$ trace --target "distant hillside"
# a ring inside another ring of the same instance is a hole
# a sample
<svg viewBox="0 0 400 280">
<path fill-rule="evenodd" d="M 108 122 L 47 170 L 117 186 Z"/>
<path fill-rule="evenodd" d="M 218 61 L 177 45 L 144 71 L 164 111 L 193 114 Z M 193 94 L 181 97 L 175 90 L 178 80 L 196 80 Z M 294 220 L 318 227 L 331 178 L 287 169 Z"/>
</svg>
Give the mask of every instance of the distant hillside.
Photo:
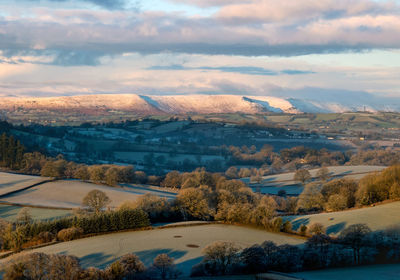
<svg viewBox="0 0 400 280">
<path fill-rule="evenodd" d="M 0 97 L 0 110 L 6 113 L 23 112 L 44 112 L 48 111 L 57 113 L 72 112 L 93 115 L 116 111 L 128 112 L 140 115 L 171 114 L 197 113 L 201 114 L 218 113 L 252 113 L 271 112 L 298 113 L 337 113 L 349 111 L 361 111 L 365 109 L 369 111 L 399 111 L 400 107 L 397 103 L 385 98 L 379 99 L 375 97 L 355 98 L 339 96 L 336 98 L 332 93 L 324 99 L 323 96 L 314 97 L 309 95 L 292 97 L 260 96 L 218 95 L 199 95 L 147 96 L 132 94 L 105 94 L 103 95 L 94 95 L 59 97 Z"/>
</svg>

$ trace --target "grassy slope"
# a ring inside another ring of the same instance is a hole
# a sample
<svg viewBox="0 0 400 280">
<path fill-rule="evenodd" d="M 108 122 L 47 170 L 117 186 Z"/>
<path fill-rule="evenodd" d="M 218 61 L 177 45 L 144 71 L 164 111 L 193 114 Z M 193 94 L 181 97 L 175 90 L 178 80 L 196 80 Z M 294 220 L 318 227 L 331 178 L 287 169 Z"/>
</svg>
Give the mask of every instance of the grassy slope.
<svg viewBox="0 0 400 280">
<path fill-rule="evenodd" d="M 46 220 L 64 217 L 72 214 L 72 211 L 68 210 L 51 209 L 35 208 L 30 207 L 28 208 L 29 210 L 31 215 L 34 220 Z M 5 205 L 0 205 L 0 218 L 8 221 L 13 222 L 15 221 L 19 211 L 24 207 Z"/>
<path fill-rule="evenodd" d="M 87 238 L 53 245 L 34 250 L 46 253 L 60 253 L 74 255 L 81 259 L 81 264 L 86 267 L 93 266 L 102 268 L 106 266 L 122 255 L 133 252 L 137 254 L 146 265 L 151 265 L 153 258 L 160 253 L 166 253 L 175 258 L 178 269 L 182 270 L 184 274 L 188 275 L 192 266 L 201 261 L 202 255 L 201 251 L 207 245 L 215 241 L 232 241 L 244 247 L 270 240 L 280 244 L 300 244 L 304 242 L 302 239 L 286 235 L 276 234 L 257 229 L 238 226 L 222 225 L 213 224 L 195 226 L 170 228 L 142 231 L 118 233 Z M 189 244 L 197 245 L 199 248 L 188 248 Z M 2 264 L 8 259 L 0 261 Z"/>
<path fill-rule="evenodd" d="M 0 195 L 6 194 L 6 193 L 24 188 L 44 181 L 49 180 L 49 178 L 36 176 L 24 175 L 10 173 L 0 172 Z"/>
<path fill-rule="evenodd" d="M 400 202 L 393 202 L 372 207 L 368 207 L 359 209 L 337 212 L 308 215 L 303 215 L 283 217 L 283 218 L 292 222 L 293 228 L 297 230 L 301 224 L 310 225 L 317 222 L 323 224 L 327 229 L 327 233 L 335 235 L 339 234 L 342 230 L 352 224 L 365 223 L 374 231 L 383 230 L 391 226 L 400 224 Z"/>
<path fill-rule="evenodd" d="M 175 194 L 165 191 L 160 191 L 138 186 L 133 186 L 121 188 L 115 188 L 107 186 L 99 185 L 73 180 L 64 180 L 62 181 L 49 182 L 22 192 L 5 197 L 1 200 L 6 202 L 42 206 L 68 208 L 75 208 L 80 206 L 83 198 L 88 192 L 95 189 L 103 191 L 110 197 L 111 201 L 110 206 L 115 207 L 119 205 L 124 201 L 137 199 L 137 197 L 146 193 L 151 193 L 160 196 L 171 198 L 175 196 Z"/>
</svg>

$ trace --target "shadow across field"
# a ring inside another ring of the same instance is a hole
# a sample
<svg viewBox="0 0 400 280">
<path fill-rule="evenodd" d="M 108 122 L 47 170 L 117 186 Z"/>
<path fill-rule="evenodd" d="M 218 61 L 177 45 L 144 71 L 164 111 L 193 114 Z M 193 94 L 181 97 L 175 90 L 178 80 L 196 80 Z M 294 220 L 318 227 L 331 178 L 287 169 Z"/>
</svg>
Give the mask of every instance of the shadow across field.
<svg viewBox="0 0 400 280">
<path fill-rule="evenodd" d="M 302 218 L 295 220 L 296 217 L 288 217 L 286 220 L 290 221 L 292 224 L 292 229 L 296 231 L 298 231 L 301 225 L 304 225 L 308 227 L 311 225 L 310 220 L 310 218 Z M 326 229 L 326 233 L 329 234 L 336 234 L 340 233 L 343 229 L 345 229 L 347 223 L 345 222 L 341 222 L 334 224 L 327 227 Z"/>
<path fill-rule="evenodd" d="M 346 222 L 342 222 L 340 223 L 339 223 L 332 225 L 328 227 L 327 226 L 326 233 L 329 234 L 337 234 L 341 232 L 341 231 L 345 229 L 347 223 Z"/>
<path fill-rule="evenodd" d="M 286 219 L 292 223 L 292 229 L 296 231 L 300 228 L 301 225 L 305 225 L 308 226 L 310 221 L 310 219 L 308 218 L 304 218 L 298 219 L 294 221 L 292 221 L 296 218 L 295 217 L 291 217 Z"/>
<path fill-rule="evenodd" d="M 22 179 L 18 180 L 5 183 L 1 183 L 0 186 L 0 188 L 2 188 L 14 186 L 14 185 L 23 183 L 31 181 L 31 179 L 27 179 L 29 178 L 25 179 Z"/>
<path fill-rule="evenodd" d="M 15 216 L 17 211 L 19 211 L 20 207 L 8 205 L 0 205 L 0 218 L 2 219 L 6 219 L 10 217 Z"/>
<path fill-rule="evenodd" d="M 113 262 L 116 260 L 111 260 L 109 259 L 113 256 L 112 255 L 101 253 L 93 253 L 91 254 L 90 254 L 80 258 L 80 262 L 83 267 L 90 267 L 94 265 L 92 264 L 99 264 L 95 266 L 103 270 L 105 268 Z M 68 255 L 68 253 L 64 252 L 61 253 L 64 254 Z"/>
<path fill-rule="evenodd" d="M 175 259 L 175 260 L 180 258 L 184 256 L 187 252 L 187 251 L 176 250 L 170 249 L 150 249 L 152 250 L 147 250 L 134 253 L 142 260 L 142 262 L 146 265 L 150 265 L 152 264 L 155 257 L 160 254 L 166 254 L 171 257 Z"/>
</svg>

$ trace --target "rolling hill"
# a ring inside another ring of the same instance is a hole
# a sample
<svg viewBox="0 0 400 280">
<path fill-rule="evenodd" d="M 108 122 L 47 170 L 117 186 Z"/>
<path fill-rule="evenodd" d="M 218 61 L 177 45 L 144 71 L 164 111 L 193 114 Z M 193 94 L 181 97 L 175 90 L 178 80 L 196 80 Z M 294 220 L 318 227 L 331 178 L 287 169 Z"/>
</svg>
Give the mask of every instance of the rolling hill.
<svg viewBox="0 0 400 280">
<path fill-rule="evenodd" d="M 400 216 L 398 215 L 400 208 L 400 202 L 393 202 L 371 207 L 373 206 L 353 210 L 305 215 L 285 216 L 283 220 L 291 221 L 294 230 L 297 230 L 302 224 L 309 226 L 315 223 L 320 223 L 326 227 L 327 234 L 334 235 L 338 235 L 342 230 L 351 225 L 360 223 L 365 224 L 370 227 L 372 231 L 381 231 L 394 226 L 398 226 L 400 221 Z"/>
<path fill-rule="evenodd" d="M 82 266 L 87 267 L 94 266 L 100 268 L 104 268 L 121 256 L 128 253 L 136 253 L 146 265 L 151 265 L 154 257 L 161 253 L 165 253 L 176 259 L 177 268 L 183 272 L 185 277 L 189 275 L 191 267 L 200 262 L 203 256 L 202 249 L 209 244 L 215 241 L 231 241 L 243 248 L 266 241 L 272 241 L 280 245 L 285 244 L 289 244 L 294 245 L 303 244 L 305 240 L 300 238 L 268 232 L 263 230 L 240 226 L 216 224 L 176 227 L 151 230 L 124 232 L 102 235 L 76 240 L 69 242 L 64 242 L 36 249 L 32 252 L 39 252 L 56 254 L 58 253 L 72 255 L 76 256 L 80 259 Z M 0 260 L 0 266 L 8 262 L 11 258 Z"/>
<path fill-rule="evenodd" d="M 201 114 L 220 113 L 234 113 L 238 112 L 251 114 L 264 112 L 287 113 L 299 113 L 303 112 L 318 113 L 357 111 L 367 109 L 371 111 L 400 111 L 393 101 L 373 98 L 366 98 L 354 100 L 354 98 L 334 98 L 330 95 L 326 99 L 307 95 L 294 97 L 286 96 L 251 96 L 229 95 L 157 95 L 113 94 L 68 96 L 56 97 L 0 97 L 0 110 L 7 114 L 11 114 L 15 112 L 59 112 L 80 113 L 90 115 L 99 115 L 116 111 L 128 112 L 140 115 L 178 114 L 195 113 Z"/>
</svg>

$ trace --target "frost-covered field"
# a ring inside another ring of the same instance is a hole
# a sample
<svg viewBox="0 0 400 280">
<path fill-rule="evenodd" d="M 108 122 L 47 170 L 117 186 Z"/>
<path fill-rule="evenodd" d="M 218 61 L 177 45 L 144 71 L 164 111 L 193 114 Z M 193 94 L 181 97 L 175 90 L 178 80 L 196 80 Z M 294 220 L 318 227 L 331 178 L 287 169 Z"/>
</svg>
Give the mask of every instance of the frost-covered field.
<svg viewBox="0 0 400 280">
<path fill-rule="evenodd" d="M 146 265 L 151 265 L 155 256 L 161 253 L 166 253 L 175 258 L 178 269 L 182 270 L 187 275 L 190 271 L 191 267 L 201 261 L 202 255 L 201 251 L 207 245 L 215 241 L 232 241 L 243 247 L 247 247 L 257 243 L 261 243 L 267 240 L 271 240 L 279 244 L 302 244 L 305 240 L 285 235 L 272 233 L 257 229 L 238 226 L 212 224 L 208 225 L 169 228 L 141 231 L 117 233 L 99 236 L 61 243 L 37 249 L 34 251 L 48 253 L 58 253 L 74 255 L 81 259 L 81 264 L 85 267 L 93 266 L 103 268 L 123 255 L 132 252 L 138 255 Z M 3 264 L 7 260 L 0 260 Z"/>
<path fill-rule="evenodd" d="M 24 188 L 44 181 L 49 180 L 49 178 L 37 176 L 23 175 L 10 173 L 0 172 L 0 195 L 4 195 L 4 194 Z"/>
<path fill-rule="evenodd" d="M 72 214 L 72 211 L 68 210 L 50 209 L 36 208 L 28 207 L 29 211 L 31 215 L 34 220 L 47 220 L 59 218 L 67 216 Z M 0 205 L 0 218 L 10 222 L 12 222 L 16 221 L 16 216 L 17 218 L 18 213 L 23 207 L 7 205 Z"/>
<path fill-rule="evenodd" d="M 49 182 L 15 194 L 4 197 L 2 201 L 27 205 L 31 205 L 51 207 L 70 208 L 80 207 L 83 197 L 90 191 L 96 189 L 105 192 L 111 200 L 110 207 L 117 207 L 123 202 L 129 200 L 134 200 L 138 198 L 138 196 L 148 193 L 154 194 L 162 197 L 173 198 L 176 194 L 167 191 L 163 191 L 139 186 L 119 187 L 112 187 L 72 180 L 63 180 L 61 181 Z"/>
<path fill-rule="evenodd" d="M 287 194 L 297 195 L 301 193 L 304 187 L 293 180 L 295 172 L 291 172 L 289 173 L 285 173 L 274 175 L 264 176 L 261 184 L 249 184 L 254 189 L 259 189 L 263 193 L 273 194 L 277 194 L 281 190 L 285 190 Z M 369 173 L 374 172 L 381 171 L 387 167 L 381 166 L 334 166 L 332 167 L 328 167 L 330 177 L 340 178 L 344 177 L 350 179 L 358 180 L 360 179 Z M 315 178 L 317 173 L 319 169 L 311 169 L 310 172 L 312 177 Z M 249 183 L 250 178 L 244 178 L 242 179 L 245 183 Z"/>
<path fill-rule="evenodd" d="M 337 212 L 316 214 L 310 215 L 288 216 L 283 218 L 292 222 L 293 226 L 293 229 L 297 230 L 301 224 L 310 225 L 314 223 L 322 223 L 327 229 L 327 234 L 337 235 L 346 227 L 353 224 L 364 223 L 368 225 L 373 231 L 383 230 L 391 226 L 400 224 L 400 202 L 394 202 L 373 207 L 369 207 L 353 210 Z"/>
<path fill-rule="evenodd" d="M 295 276 L 301 278 L 305 280 L 334 280 L 339 279 L 346 280 L 344 279 L 359 280 L 396 280 L 400 279 L 400 264 L 392 264 L 388 265 L 377 265 L 357 267 L 325 270 L 313 271 L 297 273 L 293 274 Z"/>
</svg>

